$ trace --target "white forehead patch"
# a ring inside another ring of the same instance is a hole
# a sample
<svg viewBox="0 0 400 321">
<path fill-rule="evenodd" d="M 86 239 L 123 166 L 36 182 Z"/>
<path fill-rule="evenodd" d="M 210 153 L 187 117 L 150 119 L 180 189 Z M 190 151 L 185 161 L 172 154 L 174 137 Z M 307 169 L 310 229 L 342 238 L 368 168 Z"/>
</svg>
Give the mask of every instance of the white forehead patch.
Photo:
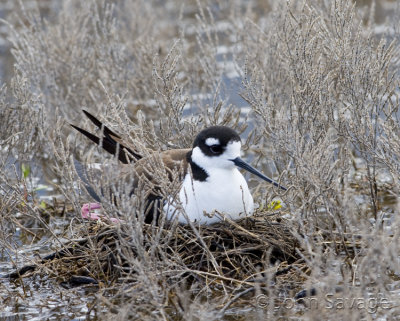
<svg viewBox="0 0 400 321">
<path fill-rule="evenodd" d="M 237 157 L 240 157 L 241 147 L 241 142 L 239 141 L 233 141 L 229 142 L 225 151 L 224 154 L 227 158 L 232 160 L 233 159 Z"/>
<path fill-rule="evenodd" d="M 220 145 L 220 143 L 219 139 L 211 137 L 210 137 L 206 139 L 205 144 L 208 146 L 216 145 Z"/>
</svg>

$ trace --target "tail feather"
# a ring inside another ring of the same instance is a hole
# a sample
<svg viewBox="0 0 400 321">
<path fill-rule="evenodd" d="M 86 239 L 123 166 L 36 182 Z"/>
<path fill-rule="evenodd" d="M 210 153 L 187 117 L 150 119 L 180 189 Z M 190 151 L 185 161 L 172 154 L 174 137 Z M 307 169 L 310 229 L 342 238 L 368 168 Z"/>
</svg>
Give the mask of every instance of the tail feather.
<svg viewBox="0 0 400 321">
<path fill-rule="evenodd" d="M 82 110 L 85 114 L 98 128 L 102 130 L 103 137 L 101 139 L 95 135 L 81 128 L 71 124 L 71 126 L 87 137 L 98 145 L 101 145 L 102 148 L 111 154 L 116 155 L 121 162 L 127 164 L 138 160 L 142 158 L 142 156 L 120 142 L 121 137 L 112 131 L 94 116 L 85 110 Z"/>
<path fill-rule="evenodd" d="M 103 134 L 107 137 L 111 139 L 112 139 L 112 135 L 113 136 L 119 139 L 121 138 L 120 136 L 112 131 L 99 120 L 93 115 L 91 114 L 87 111 L 83 109 L 82 110 L 87 117 L 91 120 L 93 124 L 95 124 L 98 128 L 103 130 Z"/>
</svg>

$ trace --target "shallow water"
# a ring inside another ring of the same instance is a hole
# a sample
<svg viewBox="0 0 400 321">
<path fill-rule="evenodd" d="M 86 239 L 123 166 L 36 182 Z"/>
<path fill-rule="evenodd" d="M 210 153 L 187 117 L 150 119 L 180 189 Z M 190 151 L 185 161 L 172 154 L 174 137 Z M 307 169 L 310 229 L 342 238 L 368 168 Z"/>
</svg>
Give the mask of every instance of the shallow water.
<svg viewBox="0 0 400 321">
<path fill-rule="evenodd" d="M 95 299 L 95 293 L 83 288 L 71 289 L 66 289 L 60 286 L 57 281 L 48 277 L 40 277 L 37 275 L 12 282 L 6 280 L 2 282 L 0 293 L 2 300 L 0 304 L 1 309 L 0 316 L 0 320 L 64 320 L 68 319 L 73 320 L 96 320 L 95 313 L 91 308 Z"/>
<path fill-rule="evenodd" d="M 74 320 L 82 320 L 95 315 L 94 311 L 89 311 L 95 298 L 95 293 L 92 289 L 83 287 L 72 289 L 65 288 L 61 285 L 60 281 L 43 273 L 33 274 L 30 277 L 28 271 L 28 276 L 19 279 L 13 280 L 6 278 L 2 278 L 0 284 L 0 320 L 63 320 L 67 319 Z M 68 216 L 53 218 L 50 223 L 51 229 L 43 229 L 26 226 L 32 232 L 34 231 L 35 237 L 31 234 L 18 227 L 10 240 L 10 244 L 14 244 L 19 250 L 15 253 L 11 249 L 3 249 L 0 252 L 0 275 L 5 275 L 15 271 L 15 267 L 20 267 L 31 264 L 36 259 L 54 251 L 57 246 L 52 233 L 62 235 L 69 222 Z"/>
</svg>

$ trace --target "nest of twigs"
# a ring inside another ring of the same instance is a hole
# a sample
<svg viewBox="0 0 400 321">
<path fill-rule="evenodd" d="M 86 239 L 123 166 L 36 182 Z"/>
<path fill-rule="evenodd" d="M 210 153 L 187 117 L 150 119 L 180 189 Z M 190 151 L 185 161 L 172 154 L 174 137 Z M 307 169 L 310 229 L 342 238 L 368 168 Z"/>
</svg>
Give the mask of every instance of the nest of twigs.
<svg viewBox="0 0 400 321">
<path fill-rule="evenodd" d="M 209 284 L 234 283 L 242 285 L 260 283 L 268 272 L 271 277 L 271 271 L 276 281 L 284 281 L 287 288 L 288 283 L 302 283 L 302 273 L 307 267 L 298 254 L 298 242 L 283 221 L 263 216 L 243 219 L 235 222 L 228 221 L 207 226 L 198 226 L 194 229 L 187 225 L 177 225 L 172 231 L 167 227 L 165 228 L 144 224 L 139 244 L 132 240 L 132 231 L 121 225 L 109 224 L 103 221 L 85 221 L 80 228 L 81 238 L 72 240 L 63 249 L 42 259 L 40 266 L 63 282 L 72 284 L 91 283 L 106 283 L 130 280 L 134 281 L 136 264 L 132 264 L 132 258 L 151 257 L 152 269 L 158 271 L 167 270 L 172 281 L 178 275 L 192 281 L 205 281 Z"/>
</svg>

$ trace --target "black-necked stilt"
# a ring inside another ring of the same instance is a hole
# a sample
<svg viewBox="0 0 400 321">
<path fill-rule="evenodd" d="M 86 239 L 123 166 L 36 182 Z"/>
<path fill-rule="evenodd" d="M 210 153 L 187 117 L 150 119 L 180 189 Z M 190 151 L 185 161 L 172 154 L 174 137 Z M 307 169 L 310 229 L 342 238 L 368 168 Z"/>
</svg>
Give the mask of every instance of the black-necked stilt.
<svg viewBox="0 0 400 321">
<path fill-rule="evenodd" d="M 263 174 L 245 162 L 240 158 L 241 146 L 241 140 L 238 134 L 230 128 L 222 126 L 212 126 L 201 131 L 195 138 L 192 149 L 175 149 L 161 152 L 161 159 L 167 170 L 183 169 L 182 182 L 179 192 L 179 200 L 168 200 L 164 202 L 163 209 L 169 219 L 173 215 L 178 215 L 179 222 L 187 223 L 186 217 L 192 221 L 202 224 L 210 224 L 221 220 L 219 215 L 208 215 L 217 211 L 232 219 L 236 220 L 250 214 L 254 211 L 253 199 L 245 179 L 237 167 L 244 169 L 282 189 L 287 189 Z M 85 115 L 101 130 L 104 137 L 100 138 L 79 127 L 71 125 L 76 129 L 97 144 L 101 145 L 106 151 L 117 156 L 120 161 L 125 164 L 134 163 L 134 170 L 137 179 L 144 175 L 151 179 L 145 165 L 149 162 L 148 157 L 144 157 L 121 141 L 121 137 L 102 124 L 96 117 L 84 110 Z M 153 192 L 148 199 L 152 201 L 160 197 Z M 147 222 L 151 221 L 154 213 L 149 213 L 146 218 Z M 178 212 L 183 209 L 187 215 Z"/>
</svg>

